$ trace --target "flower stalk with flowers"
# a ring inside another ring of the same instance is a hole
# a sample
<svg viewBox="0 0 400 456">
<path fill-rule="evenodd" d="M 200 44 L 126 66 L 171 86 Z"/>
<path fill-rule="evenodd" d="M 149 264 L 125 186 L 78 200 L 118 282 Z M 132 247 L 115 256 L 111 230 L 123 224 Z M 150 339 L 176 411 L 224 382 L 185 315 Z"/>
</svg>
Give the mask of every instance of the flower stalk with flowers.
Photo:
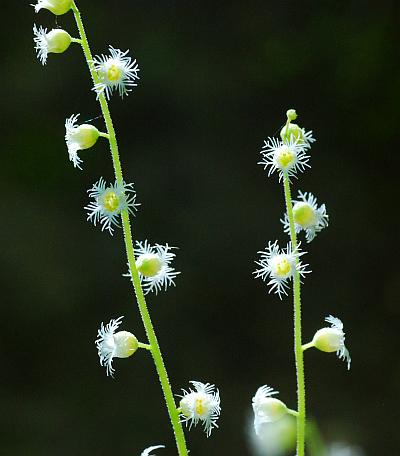
<svg viewBox="0 0 400 456">
<path fill-rule="evenodd" d="M 345 360 L 350 369 L 350 355 L 344 344 L 345 339 L 341 320 L 331 315 L 324 320 L 332 326 L 318 330 L 310 343 L 302 344 L 301 279 L 309 272 L 299 258 L 307 252 L 301 251 L 297 236 L 301 231 L 305 231 L 306 243 L 311 242 L 320 231 L 328 226 L 328 217 L 324 203 L 318 207 L 316 198 L 310 193 L 299 191 L 297 200 L 292 200 L 291 191 L 291 178 L 297 178 L 297 174 L 309 168 L 309 151 L 314 140 L 312 132 L 308 132 L 293 122 L 297 117 L 296 111 L 291 109 L 287 111 L 287 121 L 280 133 L 280 139 L 270 138 L 264 142 L 260 164 L 268 171 L 268 177 L 276 171 L 283 186 L 286 212 L 282 221 L 284 232 L 291 237 L 286 249 L 280 249 L 277 241 L 269 242 L 265 250 L 260 252 L 260 258 L 256 263 L 259 267 L 253 274 L 267 282 L 270 292 L 275 292 L 281 300 L 283 295 L 287 295 L 288 281 L 292 281 L 294 310 L 294 346 L 297 382 L 297 410 L 291 410 L 281 400 L 271 397 L 278 393 L 266 385 L 260 387 L 253 398 L 254 426 L 257 436 L 265 424 L 277 421 L 289 413 L 297 417 L 297 456 L 305 456 L 305 436 L 306 412 L 304 363 L 303 352 L 312 347 L 325 352 L 336 352 L 339 358 Z"/>
<path fill-rule="evenodd" d="M 96 342 L 100 363 L 106 370 L 107 375 L 113 377 L 115 370 L 113 364 L 114 358 L 129 358 L 139 349 L 145 349 L 151 353 L 160 382 L 174 434 L 179 456 L 187 456 L 188 454 L 182 422 L 196 425 L 200 420 L 204 425 L 205 433 L 209 436 L 220 414 L 220 401 L 219 392 L 213 385 L 192 381 L 195 391 L 186 392 L 177 407 L 154 328 L 150 316 L 144 295 L 150 292 L 157 292 L 174 284 L 174 279 L 178 274 L 170 264 L 175 256 L 168 244 L 151 246 L 147 241 L 137 242 L 135 252 L 129 215 L 133 215 L 139 205 L 136 201 L 136 195 L 132 184 L 127 184 L 123 176 L 116 135 L 107 101 L 115 91 L 122 97 L 130 92 L 137 84 L 139 68 L 135 60 L 128 56 L 128 53 L 109 46 L 110 55 L 92 56 L 80 12 L 74 0 L 39 0 L 34 7 L 36 13 L 44 9 L 56 15 L 61 15 L 72 11 L 79 33 L 79 38 L 72 38 L 68 32 L 58 29 L 49 32 L 41 27 L 34 26 L 34 41 L 37 55 L 42 64 L 46 64 L 49 53 L 64 53 L 73 42 L 81 45 L 93 83 L 93 89 L 99 102 L 106 129 L 106 133 L 89 124 L 78 124 L 78 115 L 73 115 L 65 121 L 66 132 L 65 137 L 69 158 L 75 167 L 81 169 L 82 160 L 78 155 L 78 151 L 93 147 L 100 136 L 107 139 L 109 143 L 115 178 L 115 182 L 109 185 L 101 177 L 88 192 L 93 200 L 86 207 L 88 220 L 95 224 L 100 223 L 102 230 L 108 230 L 111 235 L 115 227 L 122 225 L 129 272 L 148 342 L 139 342 L 131 332 L 118 330 L 123 317 L 112 319 L 105 325 L 101 323 Z M 152 451 L 164 446 L 159 445 L 149 447 L 142 452 L 143 456 L 150 455 Z"/>
</svg>

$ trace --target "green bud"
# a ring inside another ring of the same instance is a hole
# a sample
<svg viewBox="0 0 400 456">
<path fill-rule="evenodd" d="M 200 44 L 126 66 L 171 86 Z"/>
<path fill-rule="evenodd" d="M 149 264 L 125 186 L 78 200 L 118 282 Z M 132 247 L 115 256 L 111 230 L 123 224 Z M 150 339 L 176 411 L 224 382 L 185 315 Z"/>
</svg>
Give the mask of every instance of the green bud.
<svg viewBox="0 0 400 456">
<path fill-rule="evenodd" d="M 114 338 L 115 350 L 114 356 L 120 358 L 126 358 L 131 356 L 135 353 L 138 348 L 138 341 L 136 337 L 132 333 L 125 331 L 121 331 L 114 334 Z"/>
<path fill-rule="evenodd" d="M 79 150 L 87 149 L 93 146 L 97 142 L 100 133 L 98 129 L 92 125 L 88 124 L 82 124 L 72 130 L 71 134 L 71 140 L 79 145 Z"/>
<path fill-rule="evenodd" d="M 65 31 L 61 29 L 54 29 L 46 34 L 47 48 L 48 53 L 62 53 L 66 51 L 70 45 L 72 41 L 71 36 Z"/>
<path fill-rule="evenodd" d="M 297 114 L 295 110 L 293 109 L 288 109 L 286 113 L 288 120 L 292 121 L 296 119 L 297 118 Z"/>
<path fill-rule="evenodd" d="M 53 14 L 58 15 L 62 15 L 66 13 L 71 9 L 73 2 L 73 0 L 38 0 L 37 6 L 36 4 L 35 7 L 35 11 L 36 13 L 42 9 L 46 9 L 52 12 Z"/>
<path fill-rule="evenodd" d="M 280 135 L 283 142 L 290 142 L 291 139 L 295 142 L 297 141 L 301 144 L 304 140 L 304 136 L 303 129 L 296 124 L 292 123 L 288 124 L 290 125 L 285 125 L 281 130 Z"/>
</svg>

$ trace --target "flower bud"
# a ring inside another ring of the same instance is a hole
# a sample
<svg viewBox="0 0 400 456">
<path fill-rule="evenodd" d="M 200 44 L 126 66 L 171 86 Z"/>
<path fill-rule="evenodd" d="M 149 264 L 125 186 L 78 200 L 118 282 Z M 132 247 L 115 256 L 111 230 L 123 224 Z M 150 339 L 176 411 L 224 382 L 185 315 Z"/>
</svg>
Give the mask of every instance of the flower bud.
<svg viewBox="0 0 400 456">
<path fill-rule="evenodd" d="M 60 29 L 54 29 L 46 34 L 47 45 L 47 49 L 48 53 L 62 53 L 66 51 L 70 45 L 72 40 L 70 34 L 64 30 Z"/>
<path fill-rule="evenodd" d="M 321 329 L 316 332 L 313 339 L 313 343 L 316 348 L 324 352 L 335 352 L 341 349 L 343 345 L 343 331 L 337 328 L 332 327 L 330 328 L 326 327 Z"/>
<path fill-rule="evenodd" d="M 292 121 L 296 119 L 297 118 L 297 114 L 295 110 L 293 109 L 288 109 L 286 113 L 288 120 Z"/>
<path fill-rule="evenodd" d="M 266 397 L 261 400 L 260 401 L 255 409 L 256 419 L 259 423 L 274 422 L 282 418 L 288 411 L 287 406 L 283 402 L 278 399 L 270 397 Z"/>
<path fill-rule="evenodd" d="M 138 347 L 138 341 L 136 337 L 132 333 L 125 331 L 120 331 L 114 334 L 114 339 L 115 349 L 114 356 L 120 358 L 125 358 L 129 357 L 134 354 Z"/>
<path fill-rule="evenodd" d="M 294 123 L 290 123 L 289 125 L 285 125 L 281 130 L 280 134 L 282 141 L 286 143 L 291 141 L 296 142 L 303 143 L 304 141 L 304 133 L 302 128 L 298 125 Z"/>
<path fill-rule="evenodd" d="M 96 143 L 99 137 L 99 130 L 95 126 L 88 124 L 81 124 L 73 129 L 70 133 L 70 140 L 75 143 L 79 146 L 79 150 L 82 150 L 90 148 Z"/>
<path fill-rule="evenodd" d="M 161 259 L 160 259 L 159 255 L 152 253 L 146 253 L 139 256 L 136 262 L 136 266 L 139 272 L 144 276 L 149 277 L 153 277 L 157 275 L 161 269 L 162 265 Z"/>
<path fill-rule="evenodd" d="M 35 11 L 36 13 L 42 9 L 46 9 L 52 12 L 53 14 L 58 15 L 62 15 L 66 13 L 71 9 L 73 2 L 72 0 L 38 0 L 37 6 L 36 4 L 35 7 Z"/>
</svg>

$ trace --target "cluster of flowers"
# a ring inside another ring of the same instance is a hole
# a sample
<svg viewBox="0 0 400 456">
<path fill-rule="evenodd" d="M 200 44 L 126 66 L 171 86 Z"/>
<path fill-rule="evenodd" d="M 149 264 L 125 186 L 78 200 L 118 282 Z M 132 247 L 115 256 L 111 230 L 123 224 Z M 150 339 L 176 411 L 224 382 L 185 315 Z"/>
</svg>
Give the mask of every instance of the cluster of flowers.
<svg viewBox="0 0 400 456">
<path fill-rule="evenodd" d="M 136 195 L 133 185 L 117 181 L 108 185 L 104 179 L 100 178 L 87 193 L 92 200 L 85 208 L 87 212 L 87 220 L 107 231 L 112 235 L 115 227 L 119 227 L 121 215 L 124 211 L 134 215 L 139 205 L 136 201 Z M 93 89 L 99 98 L 104 95 L 108 100 L 113 92 L 117 91 L 121 97 L 128 94 L 137 83 L 139 68 L 135 60 L 128 56 L 128 51 L 124 51 L 109 46 L 109 55 L 96 56 L 91 62 L 96 78 Z M 144 293 L 157 292 L 171 285 L 175 285 L 174 280 L 179 273 L 171 265 L 175 255 L 169 245 L 151 244 L 146 240 L 142 242 L 136 242 L 135 261 Z M 192 381 L 193 389 L 183 390 L 178 410 L 182 421 L 191 426 L 203 422 L 205 433 L 209 436 L 214 427 L 218 427 L 217 422 L 220 412 L 220 399 L 219 392 L 213 384 Z M 95 341 L 101 366 L 105 367 L 107 376 L 114 376 L 113 358 L 129 358 L 140 348 L 151 350 L 151 346 L 138 341 L 134 335 L 127 331 L 117 331 L 122 321 L 123 316 L 110 320 L 108 324 L 102 323 Z M 76 168 L 82 169 L 78 152 L 94 146 L 100 136 L 109 139 L 109 134 L 99 131 L 95 126 L 86 123 L 78 124 L 79 114 L 74 114 L 65 120 L 65 139 L 70 160 Z M 55 29 L 48 32 L 46 28 L 33 26 L 35 48 L 39 59 L 43 65 L 47 63 L 48 53 L 64 53 L 72 43 L 82 44 L 82 39 L 72 38 L 69 33 L 61 29 Z M 36 13 L 45 8 L 56 15 L 64 14 L 75 8 L 73 0 L 39 0 L 34 6 Z M 143 451 L 142 456 L 150 456 L 151 451 L 164 446 L 152 446 Z"/>
<path fill-rule="evenodd" d="M 297 178 L 297 173 L 301 172 L 310 167 L 309 160 L 309 151 L 314 140 L 311 130 L 307 131 L 293 122 L 297 117 L 295 110 L 291 109 L 287 111 L 287 121 L 285 126 L 281 129 L 280 138 L 267 138 L 261 151 L 262 158 L 259 163 L 268 171 L 268 177 L 276 171 L 279 176 L 279 180 Z M 279 248 L 278 241 L 269 242 L 265 249 L 259 252 L 260 258 L 256 262 L 258 268 L 254 273 L 256 277 L 266 281 L 270 292 L 275 292 L 281 300 L 283 295 L 287 295 L 288 283 L 297 274 L 302 278 L 310 272 L 300 259 L 306 252 L 300 250 L 300 243 L 294 248 L 290 241 L 284 249 Z M 328 215 L 324 204 L 318 206 L 317 200 L 312 193 L 299 191 L 297 199 L 293 201 L 292 212 L 295 236 L 304 230 L 306 243 L 311 243 L 318 233 L 328 226 Z M 332 326 L 320 329 L 315 334 L 311 342 L 303 345 L 303 350 L 313 347 L 325 352 L 336 352 L 339 358 L 345 360 L 349 370 L 351 361 L 350 355 L 345 345 L 345 336 L 341 320 L 330 315 L 324 320 Z M 263 424 L 278 420 L 288 413 L 296 415 L 295 411 L 288 409 L 284 403 L 272 396 L 278 393 L 268 386 L 264 385 L 258 389 L 253 399 L 254 425 L 258 435 Z M 289 213 L 285 213 L 281 221 L 285 233 L 291 235 Z"/>
</svg>

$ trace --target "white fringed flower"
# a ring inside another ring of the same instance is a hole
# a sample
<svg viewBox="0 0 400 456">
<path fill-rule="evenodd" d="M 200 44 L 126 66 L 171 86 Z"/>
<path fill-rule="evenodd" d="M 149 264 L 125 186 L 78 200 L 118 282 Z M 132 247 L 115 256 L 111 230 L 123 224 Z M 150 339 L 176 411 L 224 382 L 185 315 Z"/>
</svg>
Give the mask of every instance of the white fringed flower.
<svg viewBox="0 0 400 456">
<path fill-rule="evenodd" d="M 105 367 L 107 375 L 113 377 L 115 370 L 112 365 L 113 358 L 126 358 L 132 356 L 138 348 L 138 340 L 132 333 L 125 331 L 116 332 L 121 323 L 123 316 L 116 319 L 112 319 L 105 327 L 103 323 L 98 331 L 98 337 L 95 341 L 100 361 L 100 365 Z"/>
<path fill-rule="evenodd" d="M 287 295 L 287 290 L 288 286 L 287 281 L 291 279 L 296 271 L 302 276 L 310 271 L 306 271 L 307 264 L 303 265 L 299 259 L 300 256 L 306 253 L 300 251 L 299 246 L 293 251 L 291 242 L 288 243 L 286 249 L 280 249 L 277 241 L 273 242 L 269 242 L 264 251 L 259 251 L 261 258 L 255 263 L 261 267 L 254 272 L 255 276 L 260 278 L 265 281 L 270 278 L 268 285 L 270 285 L 270 292 L 273 291 L 278 294 L 280 299 L 282 299 L 282 294 Z"/>
<path fill-rule="evenodd" d="M 80 165 L 82 161 L 78 155 L 78 151 L 90 148 L 96 143 L 100 135 L 100 133 L 98 129 L 92 125 L 88 124 L 77 125 L 77 121 L 80 114 L 76 114 L 66 119 L 65 124 L 66 133 L 65 138 L 68 150 L 69 158 L 76 168 L 82 169 Z"/>
<path fill-rule="evenodd" d="M 293 213 L 296 233 L 298 233 L 302 230 L 304 230 L 306 234 L 306 240 L 309 244 L 321 230 L 328 226 L 328 222 L 329 218 L 326 212 L 325 203 L 318 207 L 316 198 L 310 193 L 298 191 L 298 199 L 293 201 Z M 284 231 L 288 234 L 290 234 L 290 225 L 288 217 L 286 213 L 281 221 L 284 227 Z"/>
<path fill-rule="evenodd" d="M 161 448 L 165 448 L 165 446 L 163 445 L 157 445 L 155 446 L 151 446 L 144 450 L 141 454 L 141 456 L 156 456 L 151 454 L 150 454 L 153 450 Z"/>
<path fill-rule="evenodd" d="M 209 438 L 213 427 L 218 428 L 217 421 L 219 417 L 221 409 L 220 404 L 220 398 L 218 389 L 214 390 L 215 386 L 211 384 L 194 381 L 189 382 L 194 386 L 195 390 L 190 389 L 187 391 L 182 389 L 183 393 L 184 393 L 180 402 L 181 416 L 181 421 L 186 423 L 191 429 L 192 424 L 196 426 L 199 421 L 203 421 L 204 430 Z"/>
<path fill-rule="evenodd" d="M 42 65 L 46 65 L 48 53 L 62 53 L 67 50 L 71 43 L 72 39 L 70 35 L 65 31 L 61 29 L 54 29 L 47 33 L 47 29 L 40 26 L 37 28 L 35 23 L 33 27 L 34 36 L 35 50 L 36 50 L 38 59 L 41 61 Z"/>
<path fill-rule="evenodd" d="M 66 13 L 70 10 L 72 6 L 73 0 L 38 0 L 37 4 L 33 5 L 36 13 L 42 9 L 46 9 L 50 11 L 56 15 L 61 15 Z"/>
<path fill-rule="evenodd" d="M 256 434 L 258 435 L 260 431 L 260 426 L 265 423 L 270 423 L 278 420 L 288 413 L 288 408 L 283 402 L 270 396 L 278 394 L 278 391 L 274 391 L 271 387 L 264 385 L 258 389 L 252 400 L 252 405 L 254 413 L 254 426 Z"/>
<path fill-rule="evenodd" d="M 140 71 L 135 59 L 132 61 L 131 57 L 127 56 L 129 50 L 124 52 L 109 45 L 109 51 L 111 55 L 104 55 L 96 56 L 93 60 L 94 67 L 100 79 L 100 82 L 96 84 L 93 89 L 98 95 L 104 92 L 108 100 L 114 90 L 118 90 L 120 96 L 122 97 L 130 92 L 132 87 L 137 86 L 138 85 L 134 82 L 139 79 L 138 72 Z"/>
<path fill-rule="evenodd" d="M 100 178 L 98 182 L 94 184 L 92 188 L 88 190 L 89 196 L 94 198 L 94 202 L 90 202 L 85 208 L 88 212 L 87 220 L 92 222 L 96 226 L 98 221 L 102 226 L 102 230 L 107 229 L 112 236 L 113 232 L 113 225 L 119 227 L 119 218 L 122 210 L 127 209 L 130 214 L 134 214 L 140 204 L 136 203 L 136 194 L 132 184 L 120 184 L 116 182 L 107 186 L 104 179 Z"/>
<path fill-rule="evenodd" d="M 279 180 L 281 180 L 286 173 L 290 177 L 296 177 L 296 172 L 303 172 L 306 167 L 311 167 L 308 163 L 309 157 L 305 151 L 305 147 L 292 138 L 287 143 L 274 138 L 268 138 L 268 141 L 264 141 L 264 146 L 260 153 L 262 154 L 263 158 L 258 164 L 263 165 L 264 169 L 269 168 L 268 175 L 269 176 L 276 171 L 279 173 Z"/>
<path fill-rule="evenodd" d="M 143 242 L 136 241 L 135 254 L 137 267 L 145 295 L 146 294 L 153 291 L 157 294 L 163 287 L 165 291 L 168 286 L 175 285 L 174 279 L 180 272 L 175 271 L 170 265 L 176 255 L 170 251 L 175 247 L 170 247 L 167 243 L 165 246 L 158 244 L 151 246 L 147 240 Z M 126 276 L 130 276 L 130 274 L 126 274 Z"/>
<path fill-rule="evenodd" d="M 326 327 L 321 329 L 316 332 L 310 345 L 311 345 L 324 352 L 336 352 L 338 357 L 346 362 L 348 370 L 350 369 L 351 359 L 349 352 L 345 346 L 345 334 L 343 330 L 343 324 L 340 319 L 330 315 L 324 319 L 327 323 L 331 324 L 331 327 Z"/>
</svg>

